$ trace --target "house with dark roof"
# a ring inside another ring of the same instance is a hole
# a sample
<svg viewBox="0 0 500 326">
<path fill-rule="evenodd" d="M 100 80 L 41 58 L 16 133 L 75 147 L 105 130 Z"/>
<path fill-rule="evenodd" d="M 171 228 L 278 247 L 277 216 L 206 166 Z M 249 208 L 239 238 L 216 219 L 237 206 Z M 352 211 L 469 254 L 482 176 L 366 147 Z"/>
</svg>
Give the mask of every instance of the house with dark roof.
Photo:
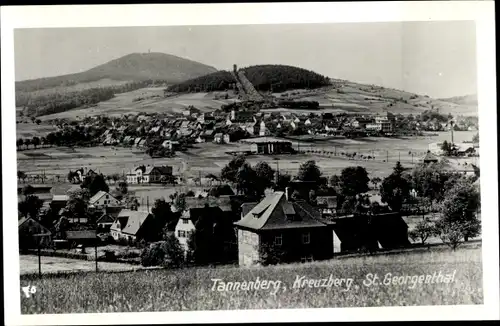
<svg viewBox="0 0 500 326">
<path fill-rule="evenodd" d="M 287 192 L 275 192 L 267 196 L 250 210 L 242 219 L 234 224 L 238 230 L 238 260 L 241 267 L 260 263 L 268 259 L 272 252 L 279 257 L 279 262 L 309 261 L 327 259 L 333 257 L 333 235 L 330 222 L 322 217 L 319 211 L 304 201 L 292 201 Z"/>
<path fill-rule="evenodd" d="M 132 171 L 127 174 L 127 181 L 129 184 L 146 183 L 158 183 L 162 181 L 162 178 L 169 178 L 172 176 L 173 170 L 172 166 L 155 166 L 150 165 L 146 166 L 141 166 L 137 167 Z"/>
<path fill-rule="evenodd" d="M 149 240 L 156 231 L 157 226 L 153 223 L 153 215 L 147 211 L 138 211 L 126 209 L 122 209 L 119 213 L 110 228 L 111 235 L 116 242 L 122 239 L 132 242 L 138 241 L 142 239 Z"/>
<path fill-rule="evenodd" d="M 106 207 L 103 212 L 101 216 L 97 219 L 98 231 L 98 233 L 104 233 L 109 232 L 112 225 L 118 216 L 120 212 L 123 208 L 121 207 Z"/>
<path fill-rule="evenodd" d="M 43 248 L 45 247 L 49 247 L 51 244 L 52 235 L 49 229 L 44 226 L 39 222 L 37 220 L 30 217 L 24 217 L 18 220 L 19 249 L 27 249 L 36 248 L 39 246 Z"/>
<path fill-rule="evenodd" d="M 334 236 L 333 243 L 335 252 L 354 252 L 360 250 L 364 250 L 375 251 L 379 249 L 392 249 L 404 247 L 411 245 L 408 239 L 408 226 L 402 218 L 400 212 L 391 212 L 389 213 L 384 213 L 368 215 L 354 215 L 338 216 L 331 220 L 331 224 L 334 232 Z"/>
<path fill-rule="evenodd" d="M 179 220 L 175 228 L 175 234 L 182 246 L 187 252 L 188 246 L 188 240 L 191 233 L 201 229 L 206 233 L 207 232 L 212 235 L 214 240 L 210 245 L 227 260 L 232 258 L 236 259 L 237 248 L 236 237 L 232 223 L 240 219 L 239 212 L 244 200 L 241 196 L 229 195 L 220 197 L 209 196 L 200 198 L 194 197 L 187 197 L 186 200 L 185 210 L 181 212 Z"/>
<path fill-rule="evenodd" d="M 316 199 L 317 206 L 320 210 L 321 214 L 324 216 L 332 217 L 336 215 L 337 205 L 337 196 L 317 196 Z"/>
<path fill-rule="evenodd" d="M 423 159 L 423 163 L 425 164 L 436 163 L 439 161 L 437 157 L 429 150 L 426 154 Z"/>
</svg>

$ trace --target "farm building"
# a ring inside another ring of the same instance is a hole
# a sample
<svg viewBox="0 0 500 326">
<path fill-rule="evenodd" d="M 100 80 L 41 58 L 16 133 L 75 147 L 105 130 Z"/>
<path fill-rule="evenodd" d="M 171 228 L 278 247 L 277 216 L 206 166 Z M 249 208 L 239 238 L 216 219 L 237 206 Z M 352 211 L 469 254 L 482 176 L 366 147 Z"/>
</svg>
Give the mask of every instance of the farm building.
<svg viewBox="0 0 500 326">
<path fill-rule="evenodd" d="M 41 224 L 36 220 L 32 218 L 28 217 L 29 218 L 24 217 L 18 220 L 19 247 L 21 249 L 25 249 L 36 248 L 39 246 L 43 248 L 51 246 L 51 242 L 52 236 L 50 230 Z M 39 234 L 46 234 L 43 236 L 35 236 Z"/>
<path fill-rule="evenodd" d="M 157 183 L 161 182 L 165 178 L 171 178 L 173 171 L 172 166 L 153 166 L 149 165 L 147 166 L 141 166 L 137 167 L 132 171 L 127 174 L 127 183 L 131 184 L 146 183 Z"/>
<path fill-rule="evenodd" d="M 109 232 L 112 225 L 122 209 L 121 207 L 106 207 L 104 211 L 101 216 L 97 219 L 98 231 L 98 233 L 107 232 Z"/>
<path fill-rule="evenodd" d="M 437 157 L 429 150 L 426 154 L 423 159 L 423 163 L 425 164 L 436 163 L 439 161 Z"/>
<path fill-rule="evenodd" d="M 103 191 L 99 191 L 93 196 L 89 199 L 89 207 L 97 209 L 101 209 L 110 206 L 118 206 L 120 205 L 120 201 L 113 196 L 107 192 Z"/>
<path fill-rule="evenodd" d="M 71 231 L 66 231 L 65 234 L 66 234 L 65 238 L 67 242 L 70 246 L 71 249 L 79 245 L 88 246 L 95 246 L 97 241 L 99 241 L 96 230 L 73 230 Z"/>
<path fill-rule="evenodd" d="M 153 215 L 147 211 L 137 211 L 125 209 L 120 212 L 111 226 L 110 229 L 111 236 L 117 241 L 122 239 L 133 242 L 143 239 L 148 240 L 159 226 L 155 225 L 153 221 Z"/>
<path fill-rule="evenodd" d="M 280 154 L 289 153 L 293 152 L 292 146 L 292 142 L 283 140 L 273 139 L 269 139 L 263 138 L 258 138 L 243 140 L 247 143 L 251 143 L 250 148 L 251 152 L 255 154 Z"/>
<path fill-rule="evenodd" d="M 185 250 L 188 250 L 188 239 L 191 233 L 200 229 L 212 235 L 217 243 L 211 243 L 211 247 L 218 247 L 218 249 L 213 251 L 223 254 L 219 257 L 219 261 L 224 261 L 235 260 L 237 256 L 237 252 L 236 237 L 233 226 L 233 222 L 239 219 L 239 207 L 241 207 L 242 199 L 238 196 L 226 196 L 214 197 L 209 196 L 202 198 L 190 197 L 186 198 L 186 209 L 182 212 L 175 229 L 175 235 Z"/>
<path fill-rule="evenodd" d="M 334 233 L 333 245 L 335 252 L 345 252 L 356 251 L 363 249 L 374 251 L 378 249 L 393 249 L 408 246 L 410 243 L 408 239 L 408 226 L 401 217 L 400 213 L 394 212 L 371 215 L 353 215 L 339 216 L 330 220 Z"/>
<path fill-rule="evenodd" d="M 303 201 L 292 201 L 289 197 L 289 189 L 285 192 L 275 192 L 267 196 L 250 210 L 242 219 L 234 224 L 238 230 L 238 258 L 240 266 L 246 266 L 259 263 L 267 251 L 280 251 L 281 262 L 305 261 L 318 260 L 331 258 L 333 254 L 333 235 L 329 222 L 323 219 L 319 211 Z"/>
</svg>

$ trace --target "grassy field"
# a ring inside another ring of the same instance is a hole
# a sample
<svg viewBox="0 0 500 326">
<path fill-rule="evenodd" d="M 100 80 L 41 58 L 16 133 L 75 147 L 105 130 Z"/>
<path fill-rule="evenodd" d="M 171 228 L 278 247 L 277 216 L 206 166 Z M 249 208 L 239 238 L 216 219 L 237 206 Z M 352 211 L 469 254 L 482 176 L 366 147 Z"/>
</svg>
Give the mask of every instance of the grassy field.
<svg viewBox="0 0 500 326">
<path fill-rule="evenodd" d="M 95 260 L 86 260 L 74 259 L 59 257 L 41 256 L 42 270 L 42 274 L 51 274 L 65 272 L 84 272 L 95 271 Z M 38 273 L 38 257 L 35 255 L 20 255 L 20 274 L 25 275 L 29 274 L 33 275 Z M 130 271 L 139 269 L 143 266 L 123 263 L 111 262 L 104 262 L 98 261 L 98 269 L 102 271 Z M 93 254 L 93 248 L 87 248 L 89 255 Z"/>
<path fill-rule="evenodd" d="M 265 267 L 140 271 L 120 273 L 88 273 L 47 276 L 42 279 L 32 276 L 21 276 L 21 286 L 36 286 L 37 292 L 29 299 L 21 292 L 21 312 L 25 314 L 46 313 L 77 313 L 208 310 L 298 308 L 400 306 L 483 304 L 481 248 L 469 249 L 463 248 L 453 252 L 447 250 L 339 259 L 323 262 Z M 389 272 L 393 276 L 414 276 L 440 274 L 455 274 L 451 283 L 417 284 L 388 284 L 383 281 Z M 276 281 L 269 289 L 254 289 L 246 291 L 218 291 L 211 279 L 219 279 L 224 282 L 237 281 L 255 281 L 258 277 L 260 281 Z M 293 288 L 297 277 L 305 276 L 308 280 L 328 278 L 331 274 L 335 278 L 348 278 L 353 280 L 340 286 L 317 288 Z M 366 283 L 373 278 L 370 274 L 377 274 L 381 281 L 378 285 Z"/>
<path fill-rule="evenodd" d="M 134 91 L 115 95 L 112 99 L 98 103 L 95 107 L 84 109 L 76 109 L 49 115 L 41 116 L 40 120 L 46 120 L 58 118 L 64 118 L 73 119 L 80 117 L 98 115 L 104 114 L 109 116 L 127 114 L 136 114 L 140 112 L 150 113 L 153 112 L 163 112 L 180 113 L 191 104 L 203 112 L 213 111 L 222 105 L 236 101 L 235 99 L 228 99 L 214 100 L 214 93 L 197 93 L 183 94 L 167 98 L 163 98 L 163 91 L 166 87 L 151 87 L 139 89 Z M 137 101 L 140 97 L 142 100 Z"/>
</svg>

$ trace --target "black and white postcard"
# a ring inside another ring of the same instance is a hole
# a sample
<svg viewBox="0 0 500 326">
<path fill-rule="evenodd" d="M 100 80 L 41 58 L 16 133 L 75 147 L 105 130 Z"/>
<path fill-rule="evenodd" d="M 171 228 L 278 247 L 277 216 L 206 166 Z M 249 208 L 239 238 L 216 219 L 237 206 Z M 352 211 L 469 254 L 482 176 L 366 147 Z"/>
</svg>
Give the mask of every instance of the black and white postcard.
<svg viewBox="0 0 500 326">
<path fill-rule="evenodd" d="M 149 323 L 372 320 L 495 319 L 499 316 L 495 50 L 493 2 L 455 2 L 215 4 L 14 7 L 2 8 L 2 138 L 5 305 L 9 325 Z"/>
</svg>

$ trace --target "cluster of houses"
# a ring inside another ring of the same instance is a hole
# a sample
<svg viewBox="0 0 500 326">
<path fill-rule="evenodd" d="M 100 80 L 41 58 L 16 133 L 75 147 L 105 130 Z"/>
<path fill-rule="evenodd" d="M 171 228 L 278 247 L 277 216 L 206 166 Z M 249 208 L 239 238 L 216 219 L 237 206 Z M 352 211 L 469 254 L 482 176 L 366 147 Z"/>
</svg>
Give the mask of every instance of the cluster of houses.
<svg viewBox="0 0 500 326">
<path fill-rule="evenodd" d="M 284 191 L 276 191 L 269 193 L 259 201 L 250 202 L 242 195 L 230 195 L 215 197 L 206 194 L 199 196 L 186 198 L 185 206 L 181 211 L 173 207 L 178 219 L 175 229 L 171 229 L 187 253 L 188 247 L 188 240 L 191 233 L 200 227 L 200 220 L 204 220 L 202 228 L 216 235 L 222 246 L 213 249 L 223 251 L 230 260 L 243 266 L 255 264 L 261 261 L 263 253 L 262 249 L 271 246 L 287 253 L 284 259 L 288 261 L 306 261 L 328 259 L 336 253 L 356 251 L 362 249 L 375 250 L 396 248 L 409 245 L 407 232 L 408 227 L 398 213 L 379 214 L 368 216 L 338 215 L 336 196 L 319 196 L 315 205 L 302 200 L 293 199 L 291 195 L 292 189 L 288 188 Z M 27 245 L 32 245 L 41 238 L 35 238 L 35 234 L 46 234 L 41 245 L 49 246 L 53 237 L 59 238 L 59 242 L 63 241 L 76 243 L 97 236 L 112 237 L 117 243 L 132 244 L 141 240 L 152 241 L 152 235 L 156 234 L 159 226 L 149 206 L 142 205 L 136 210 L 126 208 L 124 204 L 108 192 L 100 191 L 89 200 L 89 210 L 98 214 L 97 230 L 81 232 L 85 239 L 79 238 L 77 231 L 67 231 L 65 236 L 50 234 L 50 230 L 32 218 L 19 219 L 19 229 L 20 239 Z M 143 168 L 139 166 L 136 170 L 136 177 L 157 179 L 159 174 L 172 172 L 157 167 Z M 50 204 L 63 210 L 69 198 L 65 195 L 54 195 Z M 86 223 L 77 219 L 69 219 L 71 224 Z"/>
</svg>

